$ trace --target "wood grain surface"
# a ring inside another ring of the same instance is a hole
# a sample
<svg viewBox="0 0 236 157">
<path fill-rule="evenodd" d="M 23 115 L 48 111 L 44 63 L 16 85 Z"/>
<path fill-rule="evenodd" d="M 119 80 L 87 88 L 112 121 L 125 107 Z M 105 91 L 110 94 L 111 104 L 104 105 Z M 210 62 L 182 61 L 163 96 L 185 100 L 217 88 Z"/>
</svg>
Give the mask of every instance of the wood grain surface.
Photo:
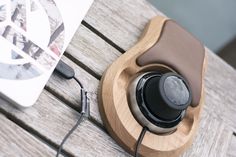
<svg viewBox="0 0 236 157">
<path fill-rule="evenodd" d="M 68 156 L 130 156 L 123 150 L 116 143 L 106 132 L 103 126 L 98 109 L 96 94 L 98 90 L 99 79 L 107 67 L 120 55 L 134 45 L 137 41 L 144 27 L 149 20 L 156 15 L 162 14 L 152 6 L 145 0 L 134 1 L 130 0 L 96 0 L 85 18 L 85 20 L 76 33 L 63 58 L 64 61 L 76 69 L 76 77 L 82 81 L 91 94 L 88 95 L 92 98 L 91 107 L 91 117 L 89 121 L 85 121 L 67 142 L 63 151 Z M 78 117 L 78 112 L 80 108 L 79 88 L 73 80 L 65 80 L 58 75 L 54 74 L 48 83 L 46 88 L 35 105 L 31 108 L 23 110 L 19 110 L 4 102 L 0 101 L 0 110 L 4 115 L 8 116 L 10 120 L 1 120 L 5 125 L 1 124 L 0 131 L 4 125 L 10 130 L 5 133 L 4 137 L 1 133 L 0 141 L 1 145 L 7 139 L 14 141 L 13 134 L 17 135 L 21 135 L 20 143 L 27 143 L 23 141 L 29 141 L 34 148 L 30 150 L 22 149 L 11 149 L 10 144 L 6 143 L 4 149 L 0 148 L 0 156 L 12 156 L 8 153 L 16 154 L 20 154 L 25 157 L 29 150 L 33 153 L 29 156 L 38 156 L 39 150 L 46 148 L 47 150 L 44 156 L 54 156 L 55 151 L 51 149 L 57 147 L 66 133 L 75 123 Z M 236 156 L 235 139 L 233 132 L 236 132 L 236 74 L 235 70 L 210 51 L 207 48 L 208 62 L 208 68 L 205 79 L 206 93 L 205 107 L 201 116 L 200 124 L 198 133 L 191 147 L 183 156 L 191 156 L 195 157 L 204 156 Z M 22 127 L 24 131 L 19 131 L 14 127 L 10 127 L 10 125 Z M 34 138 L 34 136 L 40 137 L 41 141 Z M 49 147 L 45 146 L 46 143 Z"/>
<path fill-rule="evenodd" d="M 78 119 L 79 115 L 76 111 L 68 107 L 58 100 L 52 95 L 45 90 L 41 95 L 39 99 L 33 107 L 21 110 L 15 108 L 6 103 L 1 102 L 1 109 L 5 111 L 5 113 L 13 116 L 15 116 L 11 118 L 21 123 L 30 130 L 48 142 L 55 145 L 59 145 L 62 140 L 66 134 L 74 125 Z M 79 156 L 95 156 L 98 154 L 102 156 L 115 156 L 113 155 L 125 156 L 126 153 L 116 145 L 114 141 L 103 131 L 90 122 L 88 121 L 84 121 L 67 142 L 64 147 L 68 154 Z"/>
<path fill-rule="evenodd" d="M 127 50 L 134 45 L 142 32 L 145 26 L 151 18 L 157 15 L 163 14 L 157 10 L 152 6 L 145 0 L 139 0 L 138 2 L 131 0 L 96 0 L 93 4 L 87 15 L 84 20 L 89 24 L 108 38 L 122 49 Z"/>
<path fill-rule="evenodd" d="M 94 33 L 84 26 L 82 25 L 74 36 L 70 44 L 67 49 L 67 54 L 71 57 L 69 58 L 74 58 L 74 61 L 78 64 L 82 64 L 90 69 L 92 73 L 95 73 L 95 76 L 100 77 L 101 75 L 108 66 L 119 56 L 120 56 L 120 52 L 119 52 L 113 47 L 108 43 Z M 112 52 L 108 55 L 107 56 L 107 52 Z"/>
<path fill-rule="evenodd" d="M 231 139 L 229 147 L 227 152 L 227 156 L 231 157 L 235 157 L 236 155 L 236 138 L 235 134 L 231 136 Z"/>
<path fill-rule="evenodd" d="M 0 115 L 0 144 L 1 142 L 0 151 L 0 156 L 3 157 L 22 157 L 43 156 L 54 156 L 52 155 L 56 152 L 38 139 L 31 135 L 23 129 L 11 121 L 1 114 Z"/>
</svg>

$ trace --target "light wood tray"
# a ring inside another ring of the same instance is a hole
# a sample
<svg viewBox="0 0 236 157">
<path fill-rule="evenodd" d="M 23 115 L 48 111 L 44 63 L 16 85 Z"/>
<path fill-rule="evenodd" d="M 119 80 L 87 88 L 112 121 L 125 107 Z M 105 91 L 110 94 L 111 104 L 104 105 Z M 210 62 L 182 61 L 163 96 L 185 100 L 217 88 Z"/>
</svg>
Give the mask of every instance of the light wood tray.
<svg viewBox="0 0 236 157">
<path fill-rule="evenodd" d="M 136 59 L 156 43 L 160 36 L 164 23 L 169 19 L 159 16 L 151 20 L 137 44 L 124 54 L 117 59 L 107 70 L 103 75 L 100 86 L 99 101 L 100 112 L 105 126 L 112 137 L 125 149 L 132 154 L 134 153 L 134 149 L 139 136 L 142 130 L 142 126 L 138 123 L 132 114 L 128 103 L 129 103 L 127 95 L 128 87 L 133 78 L 142 73 L 149 71 L 157 70 L 165 72 L 174 70 L 162 64 L 151 64 L 147 66 L 141 67 L 136 64 Z M 141 145 L 139 152 L 142 156 L 149 157 L 159 156 L 164 157 L 172 157 L 179 156 L 192 142 L 193 138 L 198 126 L 200 113 L 203 107 L 204 97 L 203 82 L 200 102 L 197 107 L 188 107 L 186 115 L 182 121 L 178 126 L 178 128 L 174 133 L 166 135 L 159 135 L 149 132 L 146 133 Z M 204 65 L 202 71 L 202 77 L 204 73 L 206 62 L 206 57 L 204 60 Z"/>
</svg>

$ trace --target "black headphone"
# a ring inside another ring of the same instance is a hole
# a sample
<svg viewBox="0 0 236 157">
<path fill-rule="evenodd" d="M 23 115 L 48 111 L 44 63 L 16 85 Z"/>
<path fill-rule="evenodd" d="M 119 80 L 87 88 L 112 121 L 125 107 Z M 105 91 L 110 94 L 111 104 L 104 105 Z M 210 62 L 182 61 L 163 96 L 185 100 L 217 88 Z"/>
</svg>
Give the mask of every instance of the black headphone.
<svg viewBox="0 0 236 157">
<path fill-rule="evenodd" d="M 175 130 L 180 122 L 183 118 L 185 114 L 187 107 L 191 104 L 192 98 L 192 94 L 188 83 L 186 79 L 175 73 L 171 72 L 168 73 L 152 72 L 142 74 L 133 80 L 129 87 L 129 97 L 130 101 L 129 105 L 133 115 L 136 119 L 143 127 L 147 127 L 151 132 L 158 134 L 170 133 Z"/>
</svg>

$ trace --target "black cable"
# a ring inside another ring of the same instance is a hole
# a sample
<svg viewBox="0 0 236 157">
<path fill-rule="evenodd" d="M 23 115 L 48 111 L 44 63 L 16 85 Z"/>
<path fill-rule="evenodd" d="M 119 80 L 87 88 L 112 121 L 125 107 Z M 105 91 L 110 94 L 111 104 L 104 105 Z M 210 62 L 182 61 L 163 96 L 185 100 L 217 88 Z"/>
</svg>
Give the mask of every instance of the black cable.
<svg viewBox="0 0 236 157">
<path fill-rule="evenodd" d="M 63 139 L 61 143 L 57 152 L 57 153 L 56 157 L 60 156 L 58 155 L 61 154 L 61 151 L 64 144 L 71 134 L 72 134 L 82 121 L 84 116 L 84 113 L 82 113 L 79 118 L 77 122 L 74 126 L 66 135 Z"/>
<path fill-rule="evenodd" d="M 81 89 L 85 89 L 84 88 L 81 82 L 74 76 L 75 77 L 73 77 L 76 82 L 80 85 Z"/>
<path fill-rule="evenodd" d="M 57 153 L 56 157 L 58 157 L 60 154 L 64 144 L 71 134 L 72 134 L 82 121 L 85 116 L 88 117 L 89 115 L 89 100 L 87 96 L 87 92 L 85 91 L 83 86 L 81 82 L 75 77 L 75 73 L 73 69 L 68 65 L 62 61 L 60 60 L 55 70 L 58 73 L 62 76 L 67 79 L 72 79 L 72 78 L 78 83 L 81 88 L 81 103 L 82 109 L 81 114 L 77 122 L 74 126 L 66 135 L 63 139 L 61 143 L 57 152 Z M 147 127 L 143 127 L 143 128 L 140 134 L 136 144 L 135 151 L 135 157 L 138 157 L 138 152 L 140 148 L 141 144 L 146 132 L 148 129 Z"/>
<path fill-rule="evenodd" d="M 79 85 L 81 89 L 81 115 L 80 115 L 78 120 L 71 130 L 66 134 L 61 143 L 58 150 L 57 151 L 56 157 L 58 157 L 60 155 L 64 144 L 69 137 L 75 130 L 80 124 L 85 116 L 87 118 L 89 117 L 90 107 L 89 102 L 89 98 L 87 97 L 87 93 L 84 88 L 82 84 L 75 76 L 75 74 L 74 69 L 73 69 L 68 65 L 62 61 L 60 60 L 56 68 L 55 67 L 55 72 L 56 72 L 62 76 L 67 79 L 71 79 L 73 78 Z"/>
<path fill-rule="evenodd" d="M 143 128 L 140 134 L 136 144 L 135 151 L 135 156 L 133 157 L 138 157 L 138 152 L 140 148 L 141 144 L 146 132 L 148 129 L 147 127 L 143 127 Z"/>
</svg>

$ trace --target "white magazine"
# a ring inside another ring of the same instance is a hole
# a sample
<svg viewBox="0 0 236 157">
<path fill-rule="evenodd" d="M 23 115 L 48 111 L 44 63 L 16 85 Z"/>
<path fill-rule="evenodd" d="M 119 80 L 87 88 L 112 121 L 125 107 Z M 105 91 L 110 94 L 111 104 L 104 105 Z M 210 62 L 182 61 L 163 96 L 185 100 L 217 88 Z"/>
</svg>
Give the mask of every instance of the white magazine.
<svg viewBox="0 0 236 157">
<path fill-rule="evenodd" d="M 32 106 L 36 101 L 65 50 L 85 15 L 92 4 L 93 0 L 0 0 L 0 81 L 0 96 L 5 99 L 19 106 L 26 107 Z"/>
</svg>

